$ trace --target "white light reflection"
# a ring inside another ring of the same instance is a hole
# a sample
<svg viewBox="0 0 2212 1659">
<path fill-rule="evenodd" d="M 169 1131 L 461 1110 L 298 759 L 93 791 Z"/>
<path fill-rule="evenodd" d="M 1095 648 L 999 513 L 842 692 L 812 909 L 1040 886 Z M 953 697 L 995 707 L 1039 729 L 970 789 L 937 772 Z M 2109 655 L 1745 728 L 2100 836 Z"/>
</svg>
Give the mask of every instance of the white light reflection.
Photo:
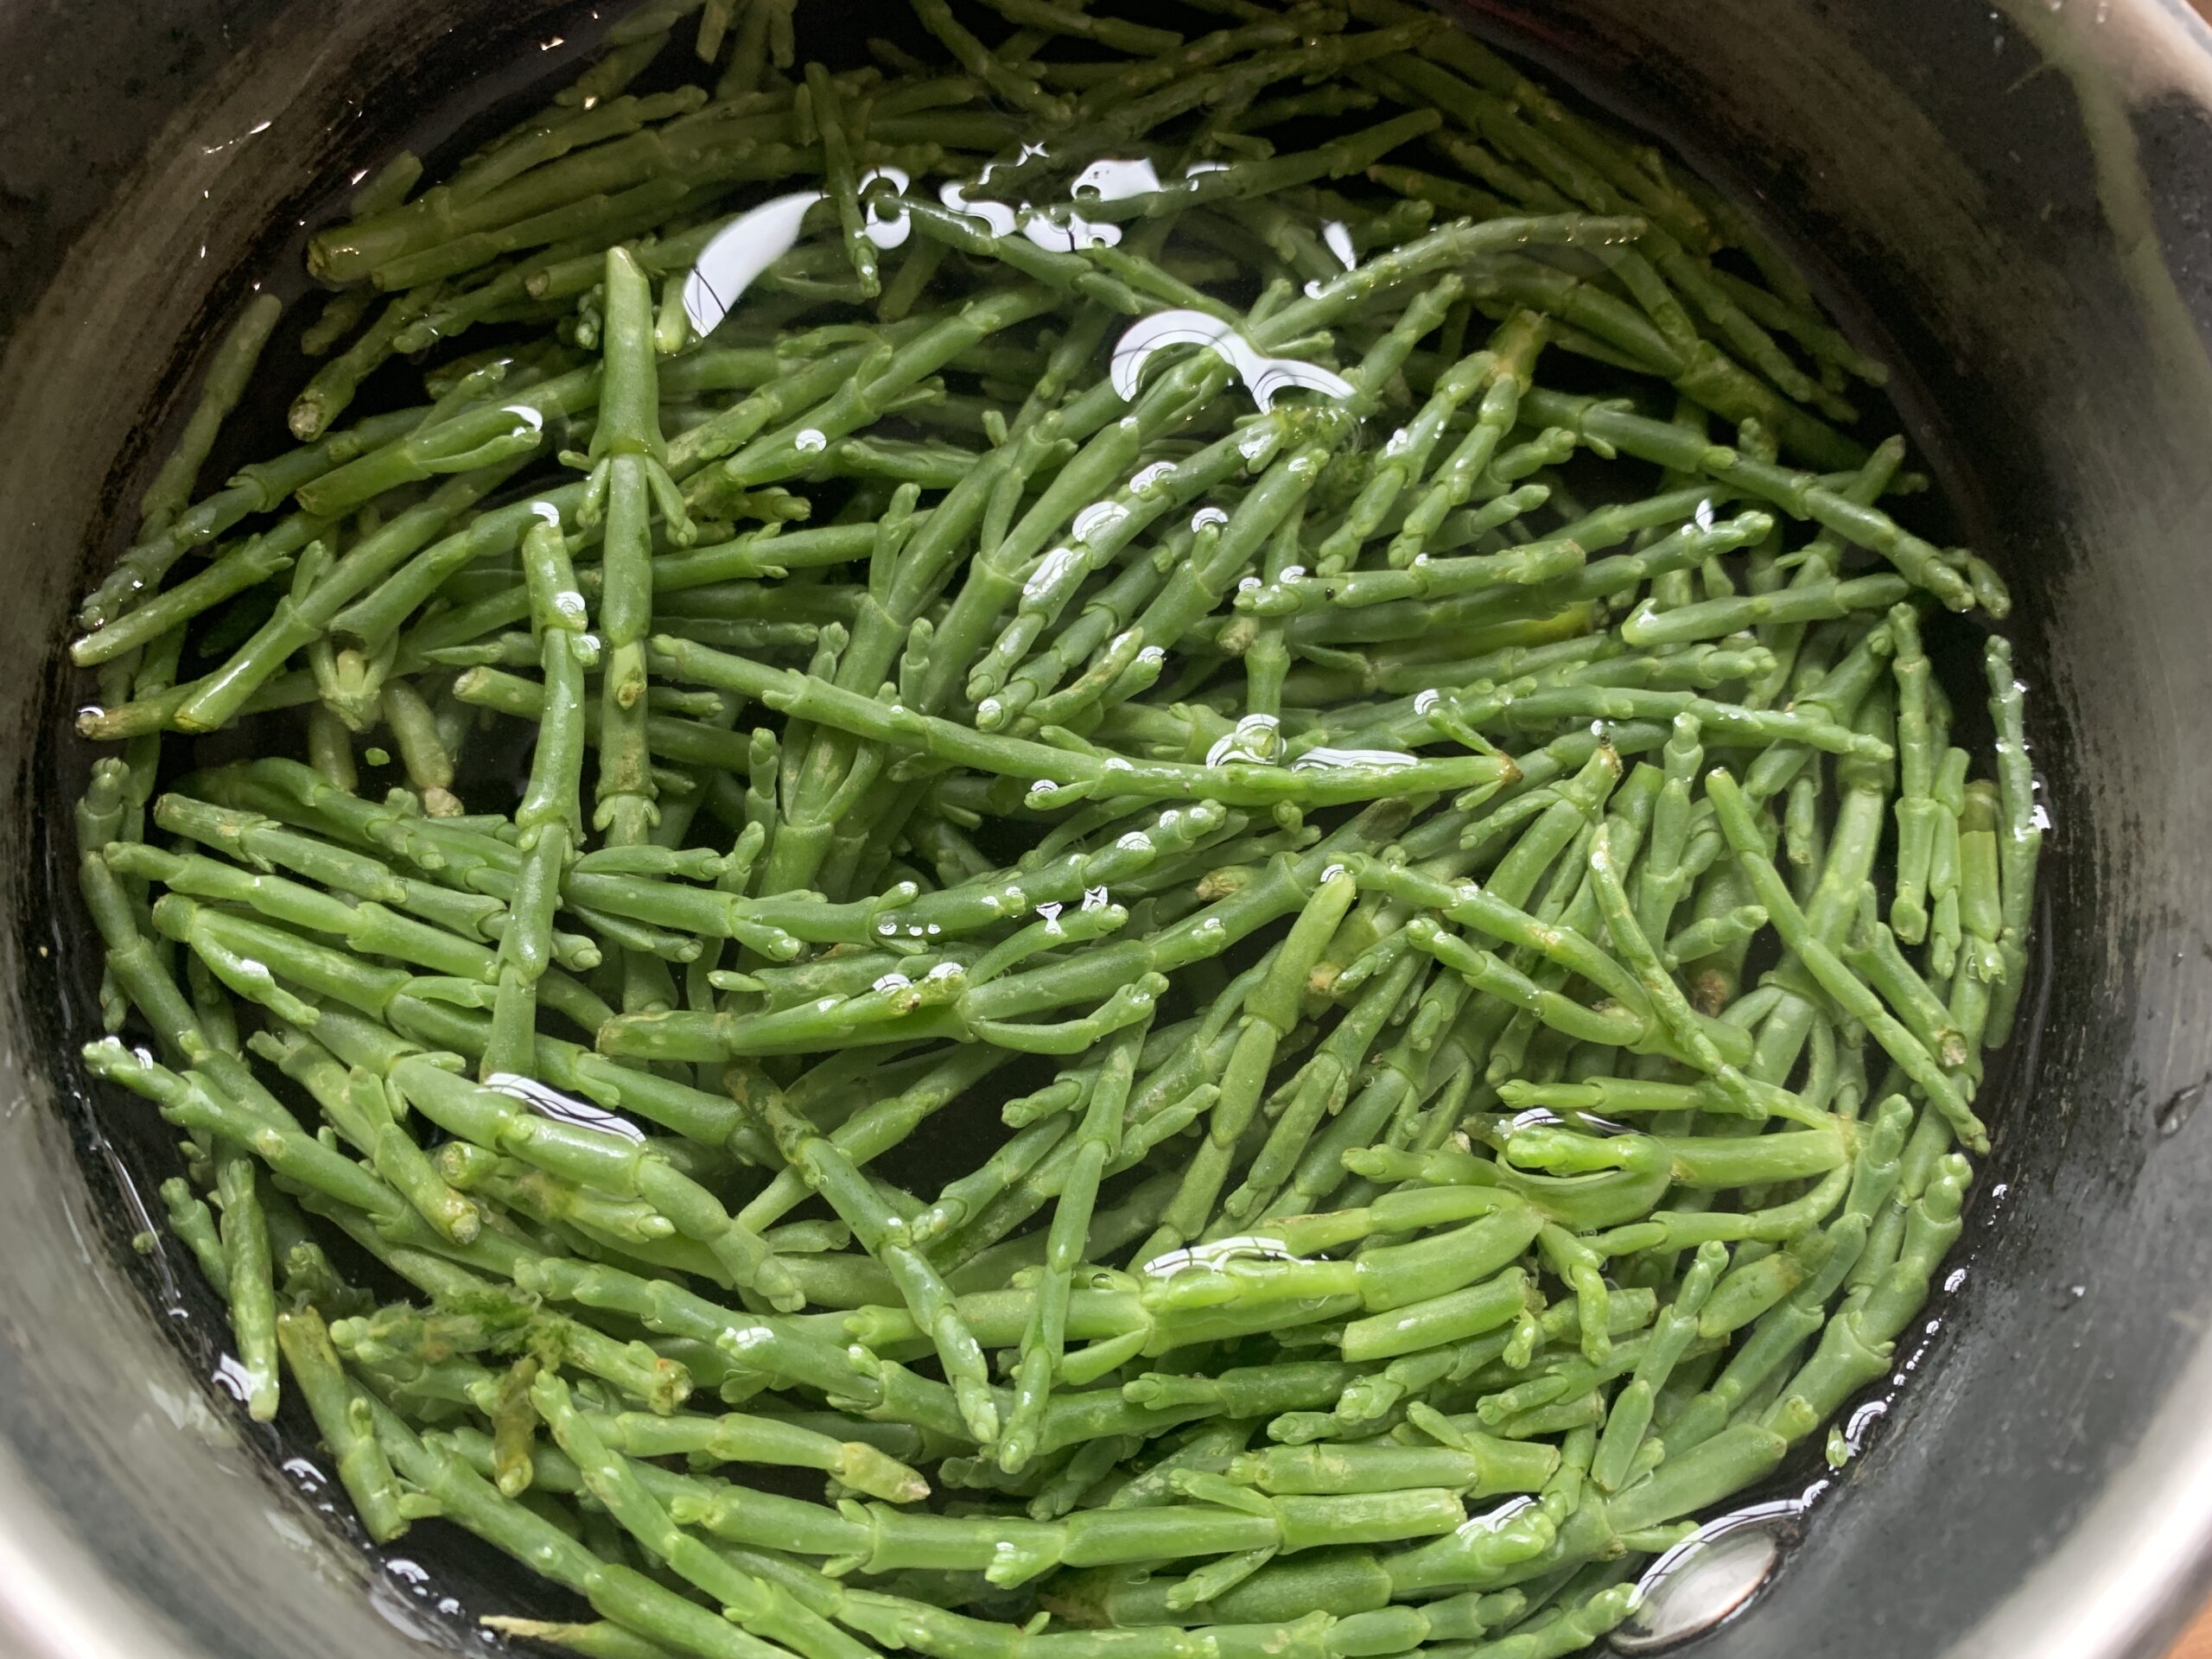
<svg viewBox="0 0 2212 1659">
<path fill-rule="evenodd" d="M 493 1073 L 484 1080 L 484 1086 L 523 1102 L 537 1115 L 549 1119 L 609 1134 L 640 1144 L 647 1138 L 644 1131 L 626 1118 L 587 1102 L 567 1096 L 527 1076 L 502 1071 Z"/>
<path fill-rule="evenodd" d="M 1022 595 L 1024 600 L 1033 603 L 1042 601 L 1074 572 L 1081 563 L 1080 557 L 1071 547 L 1061 547 L 1050 550 L 1042 559 L 1024 585 Z"/>
<path fill-rule="evenodd" d="M 1119 227 L 1110 223 L 1095 224 L 1075 215 L 1062 222 L 1033 211 L 1023 220 L 1023 232 L 1034 245 L 1052 252 L 1075 252 L 1090 246 L 1114 246 L 1122 239 Z"/>
<path fill-rule="evenodd" d="M 881 214 L 877 200 L 867 196 L 869 187 L 879 181 L 888 182 L 896 194 L 904 195 L 911 183 L 911 177 L 905 170 L 890 165 L 869 170 L 860 178 L 858 188 L 862 193 L 865 221 L 864 234 L 880 251 L 893 251 L 904 245 L 912 233 L 911 214 L 902 209 L 894 218 L 886 219 Z"/>
<path fill-rule="evenodd" d="M 273 120 L 264 119 L 236 137 L 213 145 L 201 147 L 203 155 L 213 156 L 242 143 L 247 139 L 266 131 L 273 125 Z M 368 169 L 365 169 L 352 181 L 357 184 L 361 178 L 366 176 Z"/>
<path fill-rule="evenodd" d="M 1236 1236 L 1168 1251 L 1145 1262 L 1137 1271 L 1143 1275 L 1164 1278 L 1184 1271 L 1215 1269 L 1241 1261 L 1294 1262 L 1300 1259 L 1278 1240 L 1255 1236 Z"/>
<path fill-rule="evenodd" d="M 1807 1499 L 1791 1498 L 1751 1505 L 1707 1522 L 1653 1563 L 1638 1581 L 1635 1609 L 1610 1637 L 1616 1650 L 1630 1655 L 1654 1653 L 1714 1628 L 1738 1612 L 1769 1580 L 1806 1506 Z"/>
<path fill-rule="evenodd" d="M 775 198 L 737 217 L 709 242 L 687 276 L 683 288 L 684 308 L 696 332 L 703 338 L 719 324 L 761 274 L 800 241 L 808 212 L 827 198 L 823 192 L 797 192 Z M 876 198 L 864 200 L 864 234 L 879 249 L 888 252 L 904 245 L 912 234 L 912 215 L 903 210 L 887 218 Z M 862 194 L 880 181 L 903 196 L 912 183 L 911 176 L 899 168 L 887 166 L 868 170 L 858 181 Z"/>
<path fill-rule="evenodd" d="M 1292 762 L 1292 771 L 1318 771 L 1370 767 L 1395 770 L 1417 765 L 1416 757 L 1406 752 L 1375 749 L 1340 749 L 1318 746 L 1304 752 Z"/>
<path fill-rule="evenodd" d="M 819 191 L 795 193 L 776 198 L 738 217 L 706 246 L 685 281 L 683 291 L 685 311 L 696 334 L 702 338 L 711 334 L 761 273 L 797 244 L 808 211 L 824 198 Z"/>
<path fill-rule="evenodd" d="M 964 187 L 957 181 L 948 181 L 940 188 L 939 197 L 943 205 L 951 211 L 963 216 L 981 220 L 988 234 L 996 237 L 1011 233 L 1018 222 L 1014 210 L 1001 204 L 990 201 L 970 201 L 965 194 Z"/>
<path fill-rule="evenodd" d="M 1233 729 L 1210 747 L 1205 762 L 1210 766 L 1239 764 L 1272 765 L 1280 759 L 1283 742 L 1277 717 L 1264 714 L 1251 714 L 1240 719 Z"/>
<path fill-rule="evenodd" d="M 1195 309 L 1173 309 L 1153 314 L 1131 326 L 1115 346 L 1109 372 L 1116 390 L 1125 400 L 1135 397 L 1144 368 L 1155 353 L 1170 346 L 1184 345 L 1212 348 L 1236 369 L 1262 411 L 1270 410 L 1276 397 L 1293 390 L 1313 391 L 1337 400 L 1351 399 L 1354 389 L 1340 376 L 1308 362 L 1268 356 L 1227 321 Z"/>
<path fill-rule="evenodd" d="M 1114 501 L 1099 501 L 1081 511 L 1074 518 L 1072 525 L 1077 541 L 1087 543 L 1124 521 L 1128 516 L 1127 510 Z"/>
<path fill-rule="evenodd" d="M 1163 186 L 1151 161 L 1103 158 L 1091 163 L 1075 180 L 1071 192 L 1074 200 L 1114 201 L 1158 192 Z"/>
<path fill-rule="evenodd" d="M 1103 158 L 1091 163 L 1075 181 L 1071 193 L 1076 203 L 1116 201 L 1157 192 L 1163 187 L 1152 162 L 1145 159 Z M 1063 218 L 1033 211 L 1023 204 L 1022 229 L 1030 240 L 1051 251 L 1072 252 L 1086 246 L 1116 246 L 1122 241 L 1122 231 L 1116 223 L 1087 219 L 1077 211 L 1070 209 Z"/>
</svg>

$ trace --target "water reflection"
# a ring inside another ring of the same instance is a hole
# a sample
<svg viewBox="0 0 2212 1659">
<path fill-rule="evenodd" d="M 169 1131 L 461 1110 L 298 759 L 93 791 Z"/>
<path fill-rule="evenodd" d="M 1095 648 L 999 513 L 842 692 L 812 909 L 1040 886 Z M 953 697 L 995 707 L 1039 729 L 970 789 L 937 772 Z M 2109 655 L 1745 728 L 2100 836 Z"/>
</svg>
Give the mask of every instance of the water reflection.
<svg viewBox="0 0 2212 1659">
<path fill-rule="evenodd" d="M 1211 347 L 1232 365 L 1260 410 L 1267 412 L 1285 392 L 1306 390 L 1336 401 L 1350 401 L 1355 391 L 1345 378 L 1313 363 L 1268 355 L 1227 321 L 1199 310 L 1172 308 L 1142 317 L 1127 330 L 1115 346 L 1109 370 L 1112 383 L 1124 398 L 1134 398 L 1151 358 L 1171 346 Z M 938 188 L 939 200 L 947 209 L 975 222 L 993 238 L 1020 233 L 1041 248 L 1059 253 L 1116 246 L 1123 235 L 1117 223 L 1085 218 L 1083 208 L 1158 194 L 1165 186 L 1149 159 L 1103 158 L 1090 162 L 1072 183 L 1069 203 L 1047 213 L 1024 200 L 1018 207 L 969 194 L 988 187 L 991 168 L 971 184 L 947 181 Z M 829 198 L 819 190 L 776 196 L 733 219 L 703 250 L 682 285 L 684 309 L 695 332 L 702 338 L 711 334 L 762 274 L 799 243 L 811 212 Z M 861 176 L 865 235 L 887 252 L 903 245 L 912 232 L 912 213 L 889 209 L 913 182 L 901 168 L 883 166 Z M 1349 271 L 1358 257 L 1348 225 L 1333 219 L 1321 226 L 1321 240 Z M 1197 162 L 1185 168 L 1185 180 L 1217 169 L 1218 163 Z"/>
<path fill-rule="evenodd" d="M 1166 1278 L 1185 1271 L 1216 1269 L 1238 1262 L 1295 1262 L 1302 1259 L 1286 1248 L 1280 1240 L 1259 1236 L 1237 1236 L 1173 1249 L 1147 1261 L 1136 1270 L 1141 1277 Z"/>
<path fill-rule="evenodd" d="M 686 314 L 696 333 L 702 338 L 713 332 L 762 273 L 798 244 L 810 211 L 829 199 L 823 191 L 781 194 L 737 217 L 707 245 L 684 281 L 683 296 Z M 865 233 L 876 248 L 889 252 L 905 245 L 912 232 L 911 215 L 903 211 L 887 218 L 879 195 L 869 195 L 869 187 L 879 181 L 888 183 L 895 194 L 902 196 L 912 182 L 910 175 L 894 166 L 871 169 L 859 181 L 864 200 Z"/>
<path fill-rule="evenodd" d="M 1780 1560 L 1784 1546 L 1794 1538 L 1806 1506 L 1805 1499 L 1789 1498 L 1751 1505 L 1707 1522 L 1652 1564 L 1638 1582 L 1636 1607 L 1610 1637 L 1616 1650 L 1629 1655 L 1655 1654 L 1713 1629 L 1740 1611 L 1768 1581 Z"/>
<path fill-rule="evenodd" d="M 1177 345 L 1211 347 L 1232 365 L 1262 412 L 1271 409 L 1275 398 L 1292 390 L 1313 391 L 1335 400 L 1351 400 L 1354 389 L 1341 377 L 1313 363 L 1268 356 L 1228 321 L 1195 309 L 1170 309 L 1143 317 L 1125 332 L 1114 348 L 1109 372 L 1116 391 L 1127 400 L 1135 398 L 1145 367 L 1158 352 Z"/>
<path fill-rule="evenodd" d="M 753 283 L 775 261 L 798 244 L 808 211 L 824 199 L 821 191 L 794 193 L 775 198 L 740 216 L 710 242 L 685 280 L 683 291 L 684 308 L 694 331 L 702 338 L 712 333 Z"/>
<path fill-rule="evenodd" d="M 640 1144 L 646 1139 L 643 1130 L 626 1118 L 587 1102 L 569 1096 L 532 1078 L 519 1074 L 495 1071 L 484 1080 L 484 1086 L 523 1102 L 537 1115 L 552 1120 L 613 1135 Z"/>
</svg>

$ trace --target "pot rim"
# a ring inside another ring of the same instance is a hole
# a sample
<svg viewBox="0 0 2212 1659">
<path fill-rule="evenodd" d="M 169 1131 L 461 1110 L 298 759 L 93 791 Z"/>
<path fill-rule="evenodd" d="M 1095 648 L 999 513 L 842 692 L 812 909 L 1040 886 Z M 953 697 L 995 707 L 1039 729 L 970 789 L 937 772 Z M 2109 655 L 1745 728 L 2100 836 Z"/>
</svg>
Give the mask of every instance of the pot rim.
<svg viewBox="0 0 2212 1659">
<path fill-rule="evenodd" d="M 1982 1624 L 1950 1649 L 1947 1658 L 2145 1659 L 2159 1651 L 2212 1584 L 2212 1336 L 2208 1334 L 2126 1459 L 2102 1477 L 2102 1491 L 2061 1544 L 2032 1567 Z M 141 1590 L 104 1567 L 51 1492 L 31 1480 L 12 1447 L 0 1440 L 0 1652 L 38 1659 L 208 1659 L 207 1650 L 162 1620 Z M 2063 15 L 2103 67 L 2132 85 L 2150 77 L 2194 99 L 2212 119 L 2212 22 L 2188 0 L 2108 0 L 2112 20 L 2129 26 L 2092 35 L 2079 6 Z M 2044 8 L 2063 0 L 2000 0 L 2000 3 Z"/>
<path fill-rule="evenodd" d="M 30 1482 L 12 1448 L 0 1442 L 0 1652 L 24 1659 L 205 1659 L 156 1624 L 143 1599 L 120 1589 L 44 1491 Z"/>
</svg>

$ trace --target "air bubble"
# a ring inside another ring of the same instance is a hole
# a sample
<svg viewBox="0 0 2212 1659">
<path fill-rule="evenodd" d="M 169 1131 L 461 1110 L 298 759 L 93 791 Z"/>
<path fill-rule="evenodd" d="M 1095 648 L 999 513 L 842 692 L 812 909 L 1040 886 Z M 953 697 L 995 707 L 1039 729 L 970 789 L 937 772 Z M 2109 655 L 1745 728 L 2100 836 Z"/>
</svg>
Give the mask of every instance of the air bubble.
<svg viewBox="0 0 2212 1659">
<path fill-rule="evenodd" d="M 1629 1655 L 1653 1654 L 1718 1627 L 1743 1609 L 1768 1582 L 1781 1559 L 1784 1540 L 1793 1533 L 1803 1505 L 1795 1499 L 1752 1506 L 1709 1522 L 1655 1562 L 1638 1583 L 1636 1606 L 1610 1638 L 1617 1651 Z"/>
</svg>

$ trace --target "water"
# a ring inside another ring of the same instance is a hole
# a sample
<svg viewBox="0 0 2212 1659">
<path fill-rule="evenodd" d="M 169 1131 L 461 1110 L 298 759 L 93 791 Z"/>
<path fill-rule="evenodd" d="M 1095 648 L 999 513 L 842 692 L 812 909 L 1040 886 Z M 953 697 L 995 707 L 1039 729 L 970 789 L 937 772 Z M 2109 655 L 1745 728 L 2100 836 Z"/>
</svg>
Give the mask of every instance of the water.
<svg viewBox="0 0 2212 1659">
<path fill-rule="evenodd" d="M 1331 371 L 1301 360 L 1268 356 L 1229 322 L 1202 311 L 1185 309 L 1157 312 L 1131 325 L 1120 337 L 1111 353 L 1109 373 L 1116 389 L 1126 400 L 1135 398 L 1146 367 L 1160 352 L 1173 346 L 1208 346 L 1230 362 L 1261 413 L 1272 410 L 1276 399 L 1289 391 L 1307 391 L 1337 402 L 1349 402 L 1355 394 L 1351 384 Z"/>
<path fill-rule="evenodd" d="M 1745 1610 L 1768 1584 L 1783 1560 L 1786 1548 L 1800 1535 L 1807 1503 L 1803 1499 L 1779 1499 L 1746 1506 L 1705 1522 L 1695 1534 L 1650 1564 L 1637 1581 L 1637 1604 L 1627 1620 L 1611 1634 L 1611 1644 L 1619 1653 L 1634 1656 L 1662 1653 L 1712 1631 Z"/>
<path fill-rule="evenodd" d="M 1613 1638 L 1624 1652 L 1654 1652 L 1733 1616 L 1757 1596 L 1801 1531 L 1810 1497 L 1753 1505 L 1714 1522 L 1649 1570 L 1635 1626 Z M 1272 355 L 1224 318 L 1192 307 L 1166 307 L 1108 334 L 1099 356 L 1113 387 L 1125 400 L 1139 397 L 1165 351 L 1198 347 L 1215 353 L 1235 375 L 1241 412 L 1349 404 L 1356 389 L 1338 371 L 1299 355 Z M 834 237 L 820 191 L 777 195 L 737 216 L 708 245 L 680 287 L 683 312 L 699 332 L 772 326 L 791 292 L 770 276 L 780 262 Z M 1145 156 L 1095 160 L 1064 185 L 1001 194 L 988 166 L 970 182 L 945 181 L 936 189 L 936 202 L 995 235 L 1019 232 L 1037 249 L 1057 255 L 1122 245 L 1125 228 L 1099 209 L 1163 187 L 1161 164 Z M 1414 758 L 1400 748 L 1307 747 L 1286 742 L 1278 720 L 1261 715 L 1242 721 L 1207 754 L 1211 764 L 1287 765 L 1295 771 L 1402 766 Z M 884 166 L 868 175 L 867 238 L 882 252 L 896 252 L 910 242 L 912 214 L 899 206 L 918 186 L 905 169 Z M 419 1621 L 425 1608 L 457 1615 L 462 1603 L 434 1589 L 429 1573 L 412 1557 L 392 1557 L 378 1609 Z M 1134 500 L 1159 486 L 1170 461 L 1152 461 L 1073 518 L 1076 542 L 1111 535 Z M 643 1132 L 628 1120 L 519 1078 L 505 1085 L 543 1115 L 638 1140 Z M 1360 253 L 1344 219 L 1318 216 L 1308 229 L 1346 272 L 1357 267 Z M 1959 665 L 1968 639 L 1963 630 L 1936 651 L 1946 681 L 1971 687 L 1974 674 Z M 1875 1401 L 1859 1408 L 1843 1433 L 1855 1455 L 1888 1408 Z M 2194 1092 L 2159 1108 L 2158 1129 L 2177 1134 L 2196 1106 Z M 1280 434 L 1255 424 L 1244 459 L 1256 466 L 1272 454 Z M 1224 528 L 1229 515 L 1209 505 L 1188 518 L 1192 534 Z M 828 453 L 831 436 L 811 428 L 797 434 L 796 447 L 810 455 Z M 924 404 L 893 431 L 927 436 L 933 411 Z M 1210 1258 L 1187 1252 L 1148 1265 L 1161 1274 Z M 235 1361 L 224 1355 L 214 1368 L 219 1385 L 236 1390 Z M 1203 161 L 1166 171 L 1186 181 L 1226 164 Z M 483 790 L 492 805 L 507 792 L 511 765 Z M 165 1250 L 156 1258 L 169 1297 L 176 1294 Z M 1220 286 L 1239 306 L 1254 296 L 1231 281 Z M 1963 688 L 1954 702 L 1970 710 L 1978 703 Z M 1294 581 L 1303 568 L 1291 563 L 1277 574 Z M 1710 524 L 1711 502 L 1700 505 L 1697 522 Z M 1236 1255 L 1236 1240 L 1206 1249 Z M 1398 429 L 1381 453 L 1406 441 Z M 1325 287 L 1318 277 L 1305 285 L 1309 296 Z M 1582 1128 L 1618 1128 L 1579 1117 Z M 1048 584 L 1041 569 L 1031 585 Z"/>
<path fill-rule="evenodd" d="M 637 1144 L 646 1140 L 645 1132 L 635 1123 L 616 1113 L 569 1096 L 528 1077 L 503 1071 L 493 1073 L 483 1080 L 486 1087 L 510 1095 L 525 1103 L 534 1114 L 555 1121 L 601 1132 Z"/>
</svg>

